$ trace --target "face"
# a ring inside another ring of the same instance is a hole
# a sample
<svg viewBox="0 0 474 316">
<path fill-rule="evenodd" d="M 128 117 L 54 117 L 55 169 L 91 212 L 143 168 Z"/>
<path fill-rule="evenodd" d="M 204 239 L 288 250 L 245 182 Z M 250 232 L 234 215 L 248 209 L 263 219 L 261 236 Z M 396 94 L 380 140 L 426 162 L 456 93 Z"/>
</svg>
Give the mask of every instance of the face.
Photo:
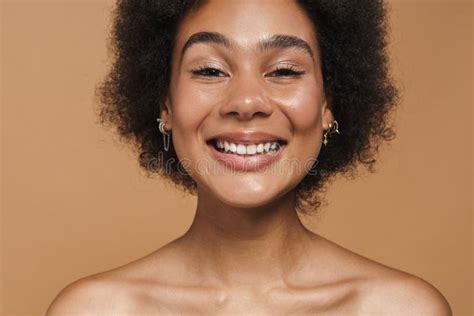
<svg viewBox="0 0 474 316">
<path fill-rule="evenodd" d="M 172 129 L 173 144 L 179 159 L 198 185 L 198 192 L 234 207 L 248 208 L 266 205 L 292 191 L 307 173 L 318 156 L 322 141 L 322 133 L 333 119 L 325 99 L 318 46 L 313 24 L 302 8 L 292 1 L 276 0 L 240 0 L 226 1 L 216 0 L 209 2 L 185 18 L 178 29 L 173 53 L 171 82 L 168 97 L 161 114 L 168 128 Z"/>
</svg>

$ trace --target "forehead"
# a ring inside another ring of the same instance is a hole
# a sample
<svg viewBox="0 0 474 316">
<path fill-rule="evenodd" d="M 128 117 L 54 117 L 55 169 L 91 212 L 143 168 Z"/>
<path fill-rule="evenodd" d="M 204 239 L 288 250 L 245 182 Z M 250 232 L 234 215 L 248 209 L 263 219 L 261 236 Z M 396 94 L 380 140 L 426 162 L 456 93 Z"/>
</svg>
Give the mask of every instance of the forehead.
<svg viewBox="0 0 474 316">
<path fill-rule="evenodd" d="M 300 38 L 307 42 L 313 51 L 317 51 L 316 34 L 313 23 L 304 10 L 295 1 L 289 0 L 210 0 L 196 11 L 189 14 L 183 20 L 176 35 L 176 48 L 180 50 L 191 35 L 200 32 L 217 32 L 225 35 L 237 49 L 256 48 L 262 41 L 276 35 L 287 35 Z"/>
</svg>

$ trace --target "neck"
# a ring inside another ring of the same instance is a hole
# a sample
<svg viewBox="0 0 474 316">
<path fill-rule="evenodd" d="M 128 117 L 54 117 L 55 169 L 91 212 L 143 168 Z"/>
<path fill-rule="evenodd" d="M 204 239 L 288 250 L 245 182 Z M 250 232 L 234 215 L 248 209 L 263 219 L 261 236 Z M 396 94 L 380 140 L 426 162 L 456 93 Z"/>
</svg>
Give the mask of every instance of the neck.
<svg viewBox="0 0 474 316">
<path fill-rule="evenodd" d="M 311 233 L 302 224 L 295 210 L 295 196 L 293 191 L 268 205 L 252 208 L 244 208 L 232 207 L 210 197 L 204 192 L 199 192 L 197 208 L 192 225 L 183 237 L 194 245 L 191 251 L 199 263 L 199 273 L 215 279 L 224 284 L 240 285 L 271 284 L 285 280 L 290 271 L 294 269 L 309 247 Z"/>
</svg>

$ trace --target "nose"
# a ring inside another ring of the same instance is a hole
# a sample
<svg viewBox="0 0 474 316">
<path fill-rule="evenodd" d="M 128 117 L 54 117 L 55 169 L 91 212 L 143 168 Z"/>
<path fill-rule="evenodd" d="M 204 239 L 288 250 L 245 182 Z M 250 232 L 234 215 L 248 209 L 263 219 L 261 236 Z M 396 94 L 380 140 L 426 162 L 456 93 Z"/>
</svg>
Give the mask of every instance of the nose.
<svg viewBox="0 0 474 316">
<path fill-rule="evenodd" d="M 267 117 L 271 115 L 273 111 L 273 108 L 266 97 L 264 88 L 258 78 L 249 78 L 249 76 L 238 78 L 235 77 L 229 88 L 229 97 L 219 110 L 221 117 L 227 117 L 232 116 L 237 118 L 238 120 L 245 121 L 251 120 L 255 116 Z"/>
</svg>

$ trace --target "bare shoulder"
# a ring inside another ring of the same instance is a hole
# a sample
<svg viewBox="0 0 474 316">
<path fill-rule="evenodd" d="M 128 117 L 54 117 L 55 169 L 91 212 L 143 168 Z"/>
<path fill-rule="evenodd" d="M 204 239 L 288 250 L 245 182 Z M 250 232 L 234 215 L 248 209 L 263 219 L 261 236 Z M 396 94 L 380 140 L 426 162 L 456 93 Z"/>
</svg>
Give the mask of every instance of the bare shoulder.
<svg viewBox="0 0 474 316">
<path fill-rule="evenodd" d="M 49 306 L 46 316 L 69 315 L 85 316 L 94 315 L 110 315 L 114 314 L 127 315 L 143 314 L 144 309 L 148 312 L 148 308 L 155 312 L 160 309 L 159 295 L 163 287 L 161 283 L 168 276 L 177 275 L 171 270 L 177 267 L 179 262 L 173 259 L 173 255 L 169 254 L 168 247 L 163 247 L 154 253 L 116 268 L 82 278 L 73 282 L 60 291 Z"/>
<path fill-rule="evenodd" d="M 413 275 L 400 271 L 391 271 L 384 276 L 373 280 L 367 292 L 364 308 L 367 312 L 374 313 L 383 313 L 393 315 L 429 315 L 450 316 L 452 313 L 450 306 L 446 299 L 437 288 L 425 280 Z"/>
<path fill-rule="evenodd" d="M 50 305 L 46 314 L 47 316 L 66 315 L 95 315 L 106 314 L 115 312 L 118 308 L 122 308 L 127 305 L 127 296 L 121 291 L 118 283 L 111 278 L 99 274 L 82 278 L 71 283 L 61 290 Z"/>
<path fill-rule="evenodd" d="M 446 299 L 438 289 L 425 280 L 416 276 L 385 265 L 353 252 L 341 246 L 326 239 L 322 238 L 324 247 L 332 261 L 331 265 L 337 267 L 338 272 L 342 270 L 346 271 L 340 274 L 345 278 L 350 279 L 360 280 L 355 286 L 359 295 L 358 305 L 363 315 L 432 315 L 447 316 L 452 315 L 450 306 Z"/>
</svg>

